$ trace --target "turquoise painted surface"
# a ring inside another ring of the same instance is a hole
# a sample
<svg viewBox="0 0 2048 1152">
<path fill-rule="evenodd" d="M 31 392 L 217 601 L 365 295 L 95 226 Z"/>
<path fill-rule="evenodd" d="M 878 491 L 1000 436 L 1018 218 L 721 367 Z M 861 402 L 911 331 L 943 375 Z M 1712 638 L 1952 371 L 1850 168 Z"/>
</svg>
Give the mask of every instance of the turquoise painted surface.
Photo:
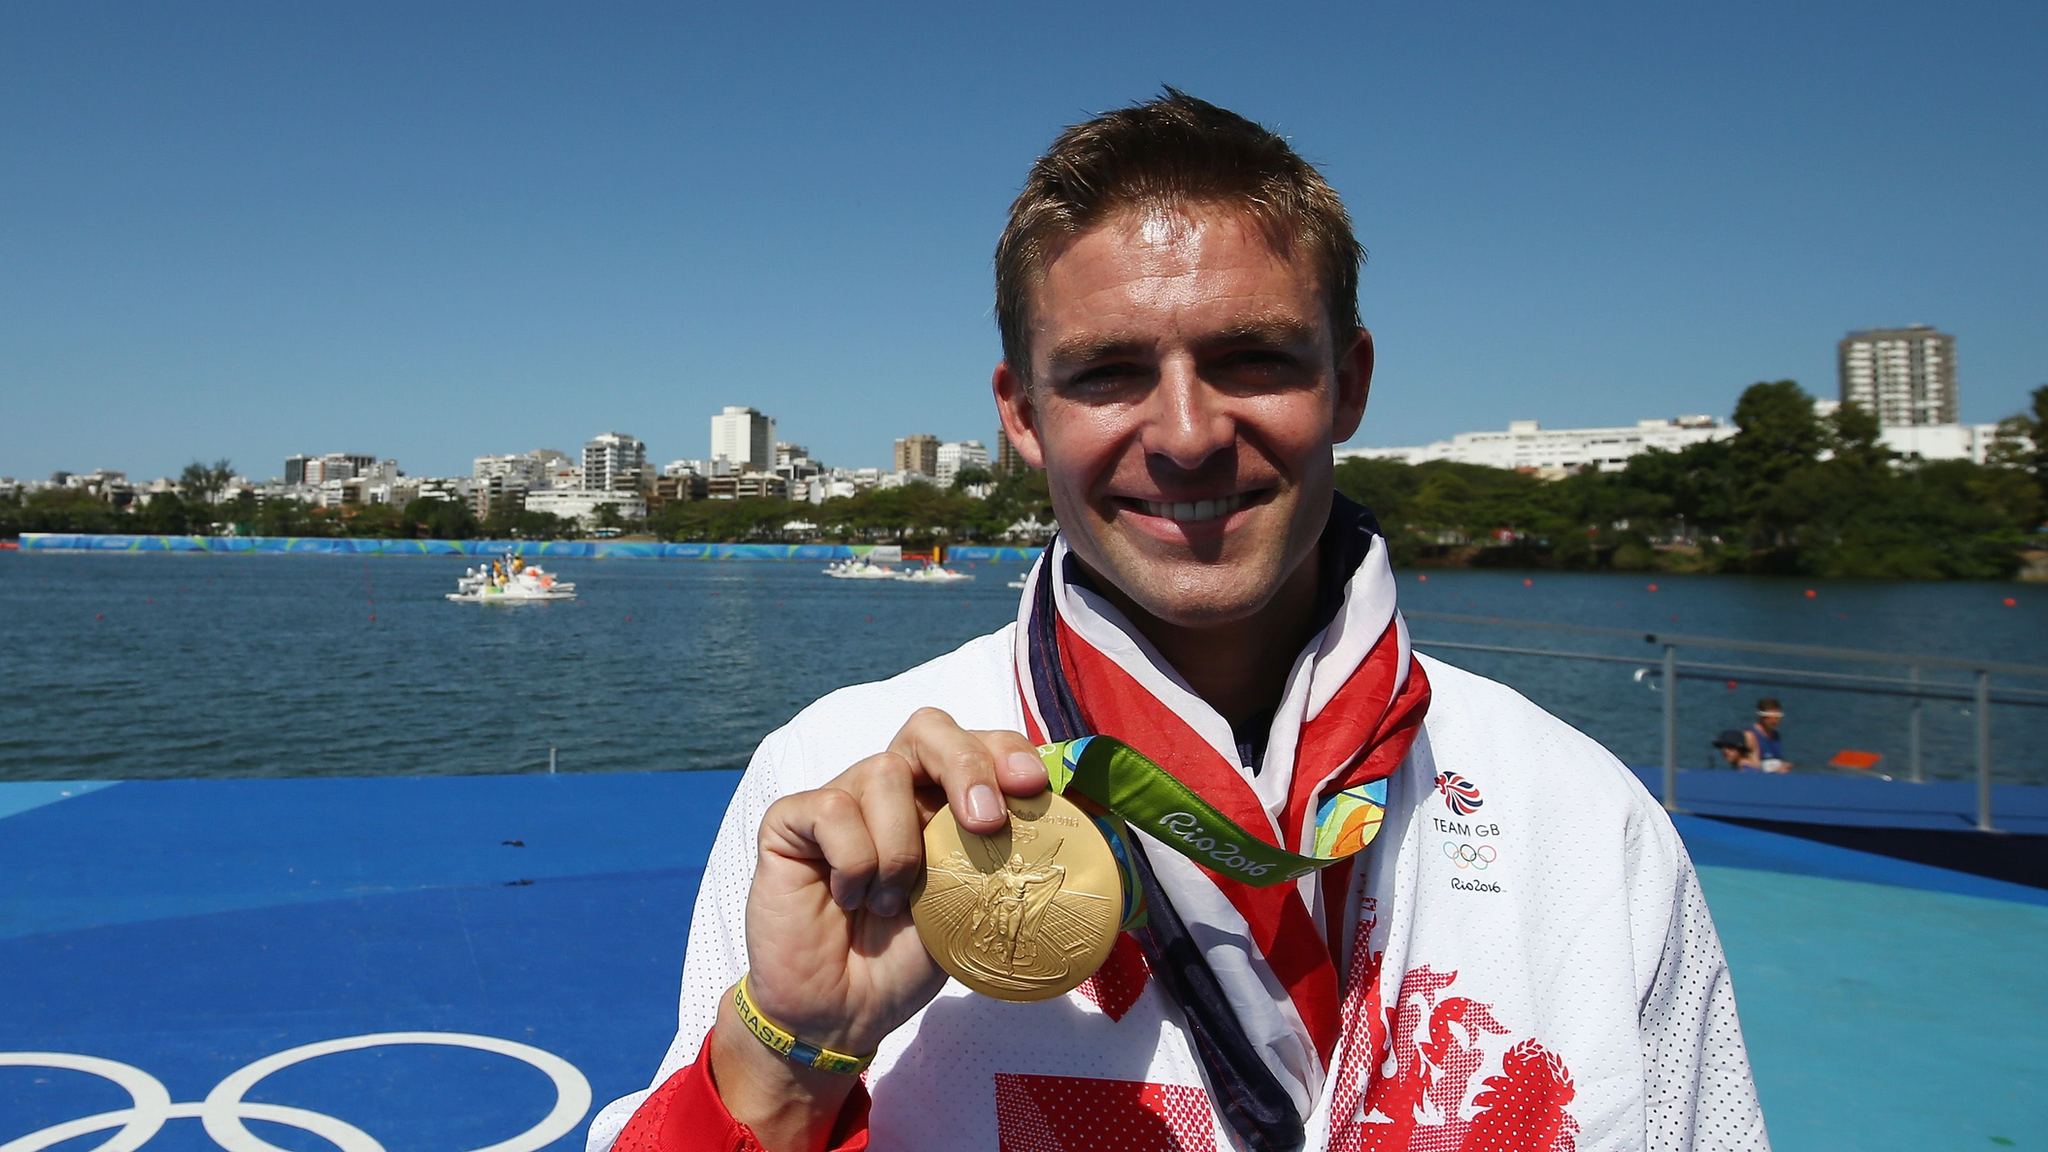
<svg viewBox="0 0 2048 1152">
<path fill-rule="evenodd" d="M 2041 1105 L 2039 1085 L 2048 1083 L 2048 986 L 2040 978 L 2041 957 L 2048 956 L 2048 891 L 1870 855 L 1695 817 L 1674 817 L 1697 867 L 1730 963 L 1745 1035 L 1773 1145 L 1780 1152 L 1877 1152 L 2048 1147 L 2048 1109 Z"/>
<path fill-rule="evenodd" d="M 0 819 L 107 788 L 120 781 L 65 780 L 61 781 L 34 781 L 0 782 Z"/>
<path fill-rule="evenodd" d="M 411 540 L 379 539 L 120 535 L 24 533 L 19 540 L 24 552 L 114 552 L 333 555 L 428 555 L 519 556 L 571 559 L 666 559 L 826 561 L 849 559 L 868 554 L 874 546 L 831 544 L 748 544 L 593 541 Z M 1038 548 L 963 546 L 948 550 L 949 559 L 970 562 L 1030 561 L 1036 558 Z"/>
</svg>

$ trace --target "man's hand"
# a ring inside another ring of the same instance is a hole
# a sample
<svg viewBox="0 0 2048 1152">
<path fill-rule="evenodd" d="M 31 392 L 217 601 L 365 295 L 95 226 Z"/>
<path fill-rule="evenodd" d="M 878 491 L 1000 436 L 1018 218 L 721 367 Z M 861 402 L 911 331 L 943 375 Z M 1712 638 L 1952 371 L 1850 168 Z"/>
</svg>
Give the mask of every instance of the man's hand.
<svg viewBox="0 0 2048 1152">
<path fill-rule="evenodd" d="M 851 1054 L 868 1053 L 935 996 L 946 978 L 922 946 L 908 912 L 910 896 L 923 872 L 923 826 L 945 805 L 968 832 L 992 833 L 1008 821 L 1003 795 L 1032 796 L 1049 786 L 1034 746 L 1020 732 L 964 731 L 946 713 L 926 707 L 913 715 L 883 752 L 860 761 L 822 788 L 785 797 L 769 807 L 760 829 L 757 865 L 745 912 L 751 991 L 761 1013 L 807 1042 Z M 722 1006 L 713 1037 L 713 1069 L 728 1110 L 773 1150 L 819 1147 L 854 1078 L 810 1071 L 774 1055 L 743 1029 L 729 1004 Z"/>
</svg>

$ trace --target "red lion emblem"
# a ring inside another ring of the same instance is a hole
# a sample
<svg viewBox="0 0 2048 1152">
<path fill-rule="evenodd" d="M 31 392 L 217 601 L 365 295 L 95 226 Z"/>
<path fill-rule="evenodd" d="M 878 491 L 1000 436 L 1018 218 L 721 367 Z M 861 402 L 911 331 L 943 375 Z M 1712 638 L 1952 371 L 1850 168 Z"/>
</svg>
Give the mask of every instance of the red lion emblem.
<svg viewBox="0 0 2048 1152">
<path fill-rule="evenodd" d="M 1468 815 L 1482 807 L 1484 802 L 1478 787 L 1455 772 L 1442 770 L 1435 778 L 1436 789 L 1442 794 L 1448 807 L 1457 815 Z"/>
<path fill-rule="evenodd" d="M 1364 952 L 1373 921 L 1368 917 L 1357 928 L 1352 966 L 1344 1007 L 1345 1047 L 1339 1065 L 1330 1152 L 1575 1152 L 1578 1124 L 1565 1109 L 1576 1097 L 1571 1075 L 1562 1058 L 1531 1037 L 1507 1049 L 1499 1073 L 1485 1078 L 1466 1115 L 1465 1097 L 1471 1081 L 1486 1061 L 1484 1038 L 1509 1034 L 1487 1005 L 1464 997 L 1440 995 L 1457 979 L 1457 972 L 1439 973 L 1425 965 L 1404 973 L 1393 1005 L 1382 1005 L 1381 954 Z"/>
</svg>

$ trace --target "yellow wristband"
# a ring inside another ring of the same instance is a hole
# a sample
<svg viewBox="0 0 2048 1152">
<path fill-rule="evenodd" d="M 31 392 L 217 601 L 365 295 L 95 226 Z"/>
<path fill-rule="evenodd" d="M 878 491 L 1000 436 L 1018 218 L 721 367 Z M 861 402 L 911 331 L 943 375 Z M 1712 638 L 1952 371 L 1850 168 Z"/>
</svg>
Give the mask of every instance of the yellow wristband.
<svg viewBox="0 0 2048 1152">
<path fill-rule="evenodd" d="M 855 1076 L 865 1070 L 875 1058 L 873 1053 L 863 1056 L 848 1055 L 804 1042 L 763 1016 L 754 1005 L 748 990 L 747 976 L 743 975 L 733 989 L 732 1002 L 742 1022 L 766 1046 L 794 1062 L 822 1071 Z"/>
</svg>

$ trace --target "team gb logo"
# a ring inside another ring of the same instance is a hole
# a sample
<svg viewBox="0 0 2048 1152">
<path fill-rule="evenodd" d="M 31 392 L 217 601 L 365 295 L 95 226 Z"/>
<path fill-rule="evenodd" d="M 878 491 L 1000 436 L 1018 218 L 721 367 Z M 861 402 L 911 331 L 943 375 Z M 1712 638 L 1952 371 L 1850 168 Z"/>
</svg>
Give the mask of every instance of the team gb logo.
<svg viewBox="0 0 2048 1152">
<path fill-rule="evenodd" d="M 1483 799 L 1477 786 L 1454 772 L 1443 771 L 1438 773 L 1435 779 L 1435 787 L 1443 797 L 1448 807 L 1457 815 L 1468 815 L 1483 806 Z"/>
</svg>

